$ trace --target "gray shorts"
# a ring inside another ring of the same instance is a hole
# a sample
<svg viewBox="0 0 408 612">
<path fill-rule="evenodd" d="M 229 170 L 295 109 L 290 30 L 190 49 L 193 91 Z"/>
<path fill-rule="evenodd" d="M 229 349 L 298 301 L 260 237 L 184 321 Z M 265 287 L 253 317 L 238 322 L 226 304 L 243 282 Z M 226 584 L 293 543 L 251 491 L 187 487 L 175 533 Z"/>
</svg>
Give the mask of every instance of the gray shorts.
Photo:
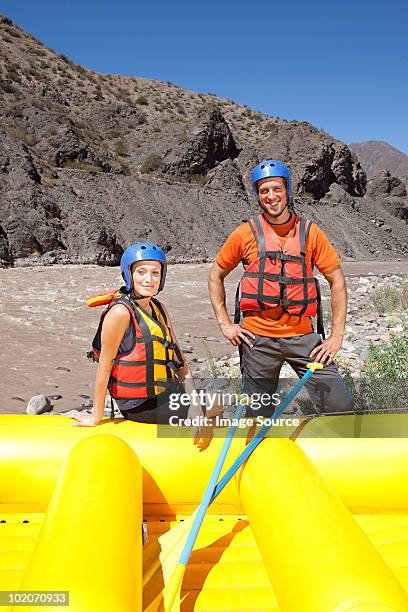
<svg viewBox="0 0 408 612">
<path fill-rule="evenodd" d="M 306 365 L 311 362 L 310 352 L 322 342 L 320 334 L 313 333 L 285 338 L 275 338 L 256 335 L 251 348 L 243 342 L 240 348 L 243 391 L 249 395 L 263 393 L 272 395 L 278 390 L 285 397 L 287 389 L 294 388 L 293 380 L 279 381 L 279 376 L 282 366 L 286 361 L 293 369 L 300 379 L 307 371 Z M 336 365 L 332 363 L 317 371 L 305 385 L 311 399 L 315 405 L 316 414 L 322 414 L 342 412 L 352 412 L 352 398 L 350 393 L 341 377 Z M 276 408 L 276 404 L 271 404 L 270 408 L 262 408 L 249 416 L 260 414 L 271 417 Z"/>
</svg>

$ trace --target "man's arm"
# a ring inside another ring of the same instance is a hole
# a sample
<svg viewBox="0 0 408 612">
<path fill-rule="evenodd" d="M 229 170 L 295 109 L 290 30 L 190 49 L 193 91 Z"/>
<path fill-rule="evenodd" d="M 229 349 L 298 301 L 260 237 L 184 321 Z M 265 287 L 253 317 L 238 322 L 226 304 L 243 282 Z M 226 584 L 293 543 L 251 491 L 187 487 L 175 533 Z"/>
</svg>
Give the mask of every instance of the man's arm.
<svg viewBox="0 0 408 612">
<path fill-rule="evenodd" d="M 331 293 L 331 300 L 332 320 L 330 336 L 312 351 L 310 355 L 316 361 L 328 365 L 333 362 L 334 357 L 341 347 L 344 335 L 345 326 L 347 311 L 347 289 L 344 274 L 340 266 L 328 272 L 323 273 L 330 285 Z"/>
<path fill-rule="evenodd" d="M 224 279 L 230 272 L 214 262 L 209 274 L 208 283 L 209 294 L 212 305 L 217 321 L 224 336 L 235 346 L 240 345 L 242 341 L 251 346 L 250 338 L 256 337 L 250 332 L 242 328 L 241 326 L 230 321 L 226 307 L 226 297 L 224 283 Z"/>
</svg>

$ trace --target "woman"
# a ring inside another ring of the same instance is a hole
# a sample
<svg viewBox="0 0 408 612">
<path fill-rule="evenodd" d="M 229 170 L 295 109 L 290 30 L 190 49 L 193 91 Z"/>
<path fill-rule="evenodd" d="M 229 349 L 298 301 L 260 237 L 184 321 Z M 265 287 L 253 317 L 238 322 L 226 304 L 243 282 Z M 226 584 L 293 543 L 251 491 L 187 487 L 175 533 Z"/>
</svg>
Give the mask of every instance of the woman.
<svg viewBox="0 0 408 612">
<path fill-rule="evenodd" d="M 153 297 L 164 288 L 167 266 L 165 254 L 157 245 L 147 242 L 130 246 L 123 254 L 121 260 L 121 270 L 125 285 L 115 296 L 106 310 L 102 313 L 98 329 L 93 342 L 93 357 L 99 364 L 96 379 L 92 414 L 71 413 L 71 418 L 77 419 L 74 426 L 96 426 L 104 416 L 105 400 L 107 389 L 116 401 L 124 418 L 145 423 L 168 423 L 169 416 L 186 417 L 186 407 L 180 406 L 176 412 L 169 412 L 169 402 L 170 394 L 180 390 L 180 383 L 185 382 L 187 393 L 194 389 L 191 371 L 181 352 L 166 307 Z M 190 409 L 189 416 L 202 415 L 202 409 L 196 406 Z"/>
</svg>

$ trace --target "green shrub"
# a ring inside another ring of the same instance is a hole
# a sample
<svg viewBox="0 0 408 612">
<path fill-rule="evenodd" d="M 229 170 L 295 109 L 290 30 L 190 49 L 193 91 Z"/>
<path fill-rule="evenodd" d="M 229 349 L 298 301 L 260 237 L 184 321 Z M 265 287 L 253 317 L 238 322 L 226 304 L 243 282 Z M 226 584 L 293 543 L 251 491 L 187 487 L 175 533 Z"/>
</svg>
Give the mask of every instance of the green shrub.
<svg viewBox="0 0 408 612">
<path fill-rule="evenodd" d="M 125 142 L 121 139 L 115 145 L 115 150 L 118 156 L 128 156 L 129 153 L 128 148 L 128 147 Z"/>
<path fill-rule="evenodd" d="M 371 378 L 382 377 L 395 381 L 402 379 L 408 380 L 408 333 L 405 331 L 402 335 L 392 337 L 389 343 L 381 346 L 377 346 L 370 344 L 365 370 L 367 375 Z"/>
<path fill-rule="evenodd" d="M 395 312 L 403 310 L 406 308 L 408 293 L 408 287 L 404 285 L 404 288 L 400 289 L 392 287 L 379 288 L 374 290 L 370 295 L 370 301 L 372 306 L 381 313 L 388 312 Z"/>
<path fill-rule="evenodd" d="M 11 83 L 9 83 L 5 81 L 4 80 L 1 84 L 1 88 L 3 92 L 8 94 L 15 93 L 18 91 L 16 87 Z"/>
<path fill-rule="evenodd" d="M 73 123 L 77 129 L 81 130 L 85 130 L 88 126 L 83 120 L 79 119 L 75 119 L 74 118 Z M 78 135 L 80 135 L 79 133 Z"/>
<path fill-rule="evenodd" d="M 71 63 L 75 68 L 81 75 L 85 75 L 87 74 L 87 70 L 83 67 L 79 65 L 75 64 Z"/>
<path fill-rule="evenodd" d="M 157 154 L 151 154 L 146 157 L 142 163 L 141 168 L 141 173 L 145 174 L 153 172 L 162 168 L 163 162 L 161 157 Z"/>
<path fill-rule="evenodd" d="M 21 33 L 16 29 L 15 29 L 12 27 L 5 26 L 4 29 L 6 31 L 12 36 L 17 38 L 21 38 Z"/>
<path fill-rule="evenodd" d="M 23 128 L 17 128 L 14 132 L 18 139 L 26 144 L 30 146 L 33 146 L 37 144 L 40 140 L 37 136 L 33 135 Z"/>
<path fill-rule="evenodd" d="M 305 191 L 301 191 L 299 194 L 300 198 L 310 200 L 314 200 L 315 198 L 314 194 L 310 192 Z"/>
<path fill-rule="evenodd" d="M 146 107 L 149 103 L 147 97 L 143 95 L 141 95 L 136 98 L 135 102 L 140 105 L 145 105 Z"/>
<path fill-rule="evenodd" d="M 7 79 L 16 83 L 21 83 L 21 76 L 19 72 L 14 68 L 9 67 L 7 71 L 6 76 Z"/>
<path fill-rule="evenodd" d="M 47 52 L 43 49 L 35 47 L 31 47 L 30 51 L 33 54 L 40 57 L 45 57 L 47 56 Z"/>
<path fill-rule="evenodd" d="M 73 63 L 64 53 L 60 53 L 58 57 L 64 62 L 67 64 L 70 64 L 72 66 Z"/>
<path fill-rule="evenodd" d="M 205 337 L 199 337 L 202 342 L 207 359 L 207 366 L 211 377 L 215 378 L 219 378 L 221 376 L 222 372 L 219 364 L 213 355 L 211 350 Z"/>
<path fill-rule="evenodd" d="M 327 310 L 326 308 L 323 312 L 323 325 L 326 331 L 330 326 L 331 328 L 332 316 L 332 315 L 330 307 L 329 306 Z"/>
<path fill-rule="evenodd" d="M 101 172 L 103 171 L 101 167 L 96 165 L 81 161 L 77 160 L 67 160 L 63 163 L 63 167 L 66 168 L 76 169 L 89 172 Z"/>
<path fill-rule="evenodd" d="M 353 397 L 353 410 L 360 412 L 366 412 L 408 410 L 408 334 L 406 329 L 401 336 L 394 336 L 388 343 L 378 346 L 370 344 L 364 369 L 359 380 L 353 379 L 349 368 L 343 368 L 343 377 Z"/>
<path fill-rule="evenodd" d="M 122 168 L 126 176 L 132 176 L 132 170 L 128 164 L 122 162 L 121 165 Z"/>
<path fill-rule="evenodd" d="M 315 415 L 316 413 L 316 408 L 313 401 L 310 398 L 306 397 L 301 397 L 296 399 L 296 403 L 301 411 L 303 415 Z"/>
<path fill-rule="evenodd" d="M 207 179 L 206 175 L 202 174 L 192 174 L 189 178 L 190 182 L 195 184 L 204 185 L 207 183 Z"/>
</svg>

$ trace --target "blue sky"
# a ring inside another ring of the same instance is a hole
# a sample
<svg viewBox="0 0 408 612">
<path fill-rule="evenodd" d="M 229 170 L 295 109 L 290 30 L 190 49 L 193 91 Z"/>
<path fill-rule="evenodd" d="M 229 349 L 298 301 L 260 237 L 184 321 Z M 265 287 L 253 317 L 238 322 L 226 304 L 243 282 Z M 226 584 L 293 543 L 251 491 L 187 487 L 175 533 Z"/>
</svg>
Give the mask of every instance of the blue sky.
<svg viewBox="0 0 408 612">
<path fill-rule="evenodd" d="M 0 11 L 58 52 L 93 70 L 106 73 L 120 73 L 168 81 L 195 91 L 215 93 L 273 116 L 307 121 L 346 142 L 366 140 L 384 140 L 408 154 L 408 1 L 392 0 L 380 3 L 365 0 L 275 2 L 263 3 L 256 10 L 247 2 L 225 0 L 200 2 L 139 2 L 128 0 L 74 0 L 64 3 L 53 0 L 8 0 L 0 2 Z"/>
</svg>

